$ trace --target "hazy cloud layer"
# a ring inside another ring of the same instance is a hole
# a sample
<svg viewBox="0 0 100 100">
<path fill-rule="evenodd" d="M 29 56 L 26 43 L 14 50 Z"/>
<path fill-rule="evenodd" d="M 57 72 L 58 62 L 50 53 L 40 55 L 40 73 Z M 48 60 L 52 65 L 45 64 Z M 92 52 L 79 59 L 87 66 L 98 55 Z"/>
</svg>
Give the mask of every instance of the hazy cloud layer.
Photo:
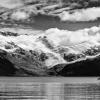
<svg viewBox="0 0 100 100">
<path fill-rule="evenodd" d="M 94 8 L 89 8 L 80 10 L 76 10 L 72 13 L 67 12 L 65 11 L 60 14 L 59 13 L 59 17 L 60 17 L 62 21 L 76 21 L 74 22 L 79 21 L 93 21 L 99 18 L 100 18 L 100 7 L 95 8 L 97 7 L 92 7 Z"/>
<path fill-rule="evenodd" d="M 21 0 L 0 0 L 0 6 L 2 6 L 8 8 L 13 8 L 23 5 L 23 1 Z"/>
</svg>

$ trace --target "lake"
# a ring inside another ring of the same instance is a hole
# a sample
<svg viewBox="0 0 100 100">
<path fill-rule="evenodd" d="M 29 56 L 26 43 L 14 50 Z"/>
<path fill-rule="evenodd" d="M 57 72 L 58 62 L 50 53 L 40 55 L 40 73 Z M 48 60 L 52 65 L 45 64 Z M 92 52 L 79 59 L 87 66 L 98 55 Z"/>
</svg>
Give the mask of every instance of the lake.
<svg viewBox="0 0 100 100">
<path fill-rule="evenodd" d="M 100 100 L 100 83 L 98 79 L 98 82 L 96 78 L 61 78 L 63 77 L 56 78 L 56 80 L 55 82 L 55 78 L 49 78 L 51 77 L 42 78 L 44 77 L 39 78 L 35 77 L 36 78 L 1 78 L 0 81 L 0 100 Z"/>
</svg>

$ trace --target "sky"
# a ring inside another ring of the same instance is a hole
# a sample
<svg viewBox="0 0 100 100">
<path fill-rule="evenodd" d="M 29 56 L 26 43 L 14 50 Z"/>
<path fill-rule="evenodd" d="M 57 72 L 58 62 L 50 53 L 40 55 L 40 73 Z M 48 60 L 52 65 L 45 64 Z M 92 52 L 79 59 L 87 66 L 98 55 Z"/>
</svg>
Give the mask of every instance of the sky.
<svg viewBox="0 0 100 100">
<path fill-rule="evenodd" d="M 7 7 L 7 8 L 14 8 L 14 7 L 20 6 L 20 5 L 23 5 L 25 2 L 30 2 L 30 1 L 33 1 L 33 0 L 0 0 L 0 5 L 4 7 Z M 91 1 L 98 1 L 98 0 L 91 0 Z M 35 0 L 34 0 L 35 1 Z"/>
<path fill-rule="evenodd" d="M 26 2 L 37 1 L 35 0 L 0 0 L 0 5 L 7 8 L 11 8 L 11 9 L 25 4 Z"/>
<path fill-rule="evenodd" d="M 74 12 L 70 14 L 69 12 L 64 11 L 60 14 L 59 15 L 59 16 L 62 22 L 63 21 L 75 21 L 73 22 L 80 21 L 93 21 L 98 19 L 99 17 L 100 19 L 100 7 L 93 7 L 91 8 L 83 9 L 79 10 L 75 10 Z"/>
<path fill-rule="evenodd" d="M 0 5 L 7 8 L 15 8 L 15 7 L 23 5 L 23 0 L 0 0 Z"/>
</svg>

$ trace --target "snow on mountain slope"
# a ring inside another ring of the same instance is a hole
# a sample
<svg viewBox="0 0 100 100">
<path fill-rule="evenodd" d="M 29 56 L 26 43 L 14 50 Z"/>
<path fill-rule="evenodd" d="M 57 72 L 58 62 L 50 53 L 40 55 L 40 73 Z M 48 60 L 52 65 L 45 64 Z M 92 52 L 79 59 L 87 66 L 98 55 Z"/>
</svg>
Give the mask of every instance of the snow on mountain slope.
<svg viewBox="0 0 100 100">
<path fill-rule="evenodd" d="M 23 29 L 5 28 L 1 28 L 0 31 L 0 57 L 3 57 L 7 59 L 14 64 L 17 69 L 22 69 L 28 72 L 33 74 L 34 73 L 40 75 L 45 75 L 49 74 L 50 69 L 60 64 L 61 66 L 62 64 L 61 68 L 59 67 L 57 68 L 61 70 L 66 65 L 72 63 L 78 62 L 83 60 L 96 58 L 100 53 L 100 27 L 93 27 L 89 29 L 80 30 L 74 31 L 76 32 L 65 30 L 60 30 L 56 28 L 49 29 L 45 31 L 36 31 L 27 29 Z"/>
</svg>

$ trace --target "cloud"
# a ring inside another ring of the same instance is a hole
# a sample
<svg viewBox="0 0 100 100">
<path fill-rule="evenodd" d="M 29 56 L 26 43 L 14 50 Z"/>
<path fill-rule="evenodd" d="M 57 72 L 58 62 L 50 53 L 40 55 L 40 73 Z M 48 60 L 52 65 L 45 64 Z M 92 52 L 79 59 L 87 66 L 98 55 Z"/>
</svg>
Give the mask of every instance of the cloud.
<svg viewBox="0 0 100 100">
<path fill-rule="evenodd" d="M 23 5 L 23 4 L 22 0 L 0 0 L 0 6 L 12 9 L 13 8 Z"/>
<path fill-rule="evenodd" d="M 88 29 L 78 30 L 74 31 L 62 30 L 56 28 L 48 29 L 45 34 L 47 35 L 48 39 L 51 39 L 49 40 L 53 41 L 53 43 L 57 46 L 61 45 L 59 44 L 66 46 L 70 46 L 76 44 L 83 43 L 81 42 L 93 43 L 95 46 L 96 44 L 94 43 L 99 43 L 98 42 L 100 38 L 100 34 L 99 31 L 100 33 L 100 28 L 95 26 L 93 27 L 92 27 Z"/>
<path fill-rule="evenodd" d="M 74 12 L 70 14 L 68 10 L 68 13 L 67 11 L 63 11 L 63 12 L 59 14 L 59 16 L 62 22 L 63 21 L 75 21 L 73 22 L 80 21 L 93 21 L 98 19 L 99 17 L 100 19 L 100 7 L 92 7 L 94 8 L 90 8 L 78 10 L 72 11 Z"/>
<path fill-rule="evenodd" d="M 23 11 L 16 11 L 18 12 L 13 12 L 11 16 L 11 19 L 18 20 L 23 20 L 28 19 L 29 15 L 29 14 Z"/>
</svg>

